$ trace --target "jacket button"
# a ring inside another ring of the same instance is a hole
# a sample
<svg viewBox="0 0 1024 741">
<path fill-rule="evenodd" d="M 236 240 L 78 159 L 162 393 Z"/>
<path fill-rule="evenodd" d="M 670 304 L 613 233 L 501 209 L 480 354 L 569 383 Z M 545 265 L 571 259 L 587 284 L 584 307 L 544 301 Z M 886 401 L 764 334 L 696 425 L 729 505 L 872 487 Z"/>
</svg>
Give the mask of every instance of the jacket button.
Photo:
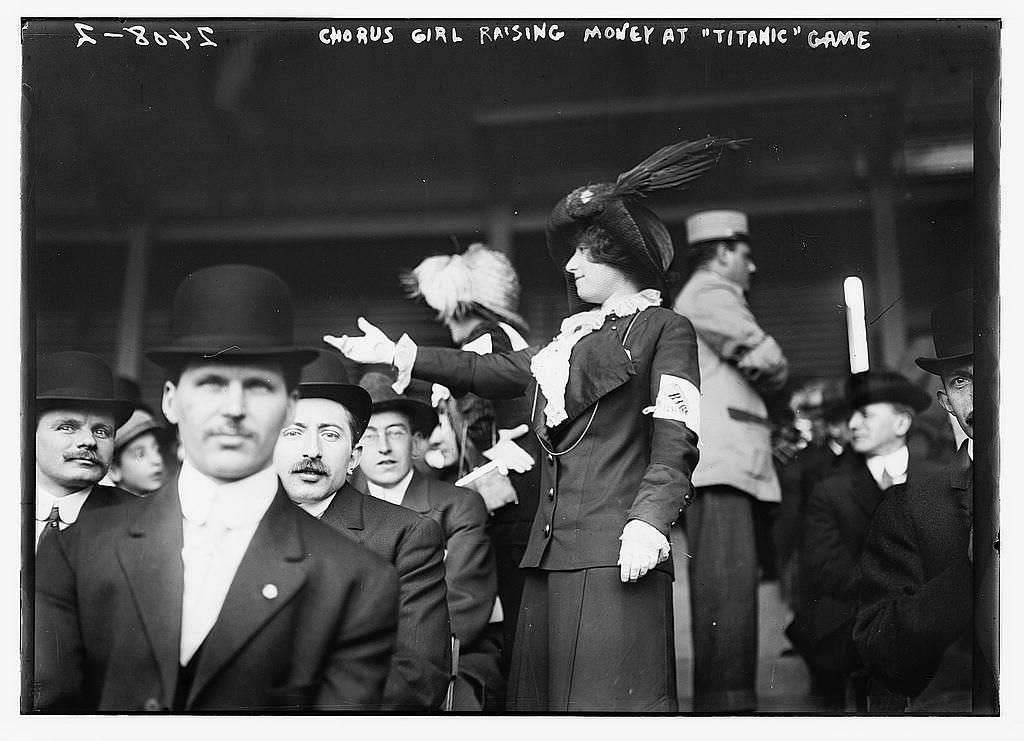
<svg viewBox="0 0 1024 741">
<path fill-rule="evenodd" d="M 162 708 L 160 702 L 156 698 L 150 697 L 144 702 L 143 709 L 146 711 L 153 712 L 160 711 Z"/>
<path fill-rule="evenodd" d="M 555 491 L 553 487 L 552 486 L 549 490 L 548 495 L 549 499 L 554 499 Z"/>
<path fill-rule="evenodd" d="M 543 531 L 544 536 L 546 537 L 550 536 L 551 528 L 550 524 L 546 524 Z"/>
</svg>

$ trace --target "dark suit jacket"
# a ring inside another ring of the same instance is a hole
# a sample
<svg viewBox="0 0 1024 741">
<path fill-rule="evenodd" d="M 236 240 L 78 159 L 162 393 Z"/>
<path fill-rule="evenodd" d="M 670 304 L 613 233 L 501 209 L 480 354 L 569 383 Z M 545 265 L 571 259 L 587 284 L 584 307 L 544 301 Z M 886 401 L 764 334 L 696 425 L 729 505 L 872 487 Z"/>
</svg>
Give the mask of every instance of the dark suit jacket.
<svg viewBox="0 0 1024 741">
<path fill-rule="evenodd" d="M 830 474 L 814 487 L 805 511 L 801 569 L 801 603 L 793 625 L 798 647 L 812 665 L 837 671 L 850 671 L 859 664 L 852 646 L 851 633 L 854 613 L 861 580 L 860 559 L 873 515 L 885 496 L 894 496 L 907 485 L 896 486 L 884 493 L 878 488 L 862 456 L 852 453 L 841 457 Z M 908 483 L 936 472 L 937 466 L 911 455 L 908 465 Z"/>
<path fill-rule="evenodd" d="M 450 626 L 446 600 L 445 572 L 443 558 L 444 544 L 442 531 L 434 521 L 403 508 L 361 493 L 349 484 L 345 484 L 319 519 L 367 548 L 396 567 L 399 581 L 399 609 L 397 643 L 384 692 L 384 709 L 394 711 L 419 711 L 439 708 L 444 700 L 450 673 Z"/>
<path fill-rule="evenodd" d="M 397 578 L 394 569 L 366 550 L 298 509 L 280 488 L 256 531 L 234 577 L 217 620 L 203 644 L 184 709 L 188 712 L 221 711 L 360 710 L 379 705 L 394 645 L 397 616 Z M 43 711 L 124 712 L 171 709 L 178 678 L 183 584 L 181 510 L 176 478 L 154 496 L 107 510 L 102 517 L 82 517 L 74 527 L 41 543 L 36 566 L 35 709 Z"/>
<path fill-rule="evenodd" d="M 542 454 L 540 502 L 521 567 L 567 570 L 617 566 L 622 529 L 630 519 L 641 519 L 668 536 L 671 527 L 693 495 L 690 477 L 698 457 L 696 434 L 680 421 L 642 413 L 656 401 L 663 373 L 684 378 L 699 388 L 700 380 L 695 332 L 689 320 L 666 308 L 649 308 L 627 318 L 609 316 L 601 328 L 584 337 L 573 347 L 564 403 L 568 419 L 555 428 L 547 428 L 543 411 L 547 402 L 531 375 L 530 362 L 540 348 L 480 356 L 469 352 L 419 347 L 413 371 L 417 377 L 446 384 L 455 394 L 468 390 L 487 398 L 508 398 L 525 394 L 534 400 L 532 427 L 543 446 L 565 455 Z M 672 574 L 672 558 L 656 567 Z"/>
<path fill-rule="evenodd" d="M 931 682 L 968 691 L 971 685 L 970 640 L 960 661 L 944 661 L 948 649 L 972 633 L 972 566 L 967 556 L 973 494 L 972 466 L 964 445 L 948 468 L 926 480 L 913 482 L 904 493 L 889 498 L 878 508 L 866 542 L 861 564 L 862 580 L 859 604 L 853 631 L 854 642 L 867 668 L 893 691 L 913 697 L 922 693 Z"/>
</svg>

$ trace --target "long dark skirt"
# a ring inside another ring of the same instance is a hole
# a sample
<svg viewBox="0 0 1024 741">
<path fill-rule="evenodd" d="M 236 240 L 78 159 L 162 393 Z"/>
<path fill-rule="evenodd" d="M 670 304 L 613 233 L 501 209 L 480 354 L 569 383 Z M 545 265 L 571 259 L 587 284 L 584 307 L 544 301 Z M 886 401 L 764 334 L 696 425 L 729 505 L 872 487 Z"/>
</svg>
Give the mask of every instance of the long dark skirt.
<svg viewBox="0 0 1024 741">
<path fill-rule="evenodd" d="M 633 584 L 620 582 L 618 566 L 570 571 L 527 570 L 516 636 L 516 647 L 511 668 L 508 709 L 523 712 L 677 712 L 677 700 L 671 577 L 662 571 L 652 571 Z"/>
</svg>

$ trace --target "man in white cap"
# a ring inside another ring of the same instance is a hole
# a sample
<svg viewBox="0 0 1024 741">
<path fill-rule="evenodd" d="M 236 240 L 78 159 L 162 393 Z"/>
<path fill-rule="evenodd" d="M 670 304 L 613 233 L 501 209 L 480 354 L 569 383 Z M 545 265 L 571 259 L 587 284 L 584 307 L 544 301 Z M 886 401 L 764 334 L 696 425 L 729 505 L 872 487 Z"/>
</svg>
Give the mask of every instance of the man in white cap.
<svg viewBox="0 0 1024 741">
<path fill-rule="evenodd" d="M 756 268 L 751 255 L 747 215 L 739 211 L 717 210 L 697 213 L 687 218 L 686 227 L 693 272 L 675 302 L 675 310 L 689 319 L 697 331 L 702 390 L 700 460 L 692 476 L 697 495 L 684 516 L 688 546 L 694 661 L 694 710 L 706 712 L 743 712 L 756 710 L 757 614 L 757 561 L 753 520 L 753 499 L 778 503 L 782 498 L 771 455 L 771 424 L 761 395 L 781 388 L 788 378 L 788 364 L 777 342 L 759 326 L 745 298 Z"/>
</svg>

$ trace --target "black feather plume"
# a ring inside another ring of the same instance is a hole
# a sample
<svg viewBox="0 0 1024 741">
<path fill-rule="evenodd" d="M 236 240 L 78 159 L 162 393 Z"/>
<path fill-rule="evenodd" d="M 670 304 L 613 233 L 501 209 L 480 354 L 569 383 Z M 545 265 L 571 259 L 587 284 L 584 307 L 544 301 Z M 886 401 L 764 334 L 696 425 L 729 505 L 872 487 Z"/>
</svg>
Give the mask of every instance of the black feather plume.
<svg viewBox="0 0 1024 741">
<path fill-rule="evenodd" d="M 735 149 L 750 141 L 749 139 L 732 139 L 710 136 L 698 140 L 680 142 L 662 148 L 631 169 L 619 175 L 611 195 L 616 196 L 644 196 L 648 191 L 684 187 L 716 164 L 725 148 Z"/>
</svg>

